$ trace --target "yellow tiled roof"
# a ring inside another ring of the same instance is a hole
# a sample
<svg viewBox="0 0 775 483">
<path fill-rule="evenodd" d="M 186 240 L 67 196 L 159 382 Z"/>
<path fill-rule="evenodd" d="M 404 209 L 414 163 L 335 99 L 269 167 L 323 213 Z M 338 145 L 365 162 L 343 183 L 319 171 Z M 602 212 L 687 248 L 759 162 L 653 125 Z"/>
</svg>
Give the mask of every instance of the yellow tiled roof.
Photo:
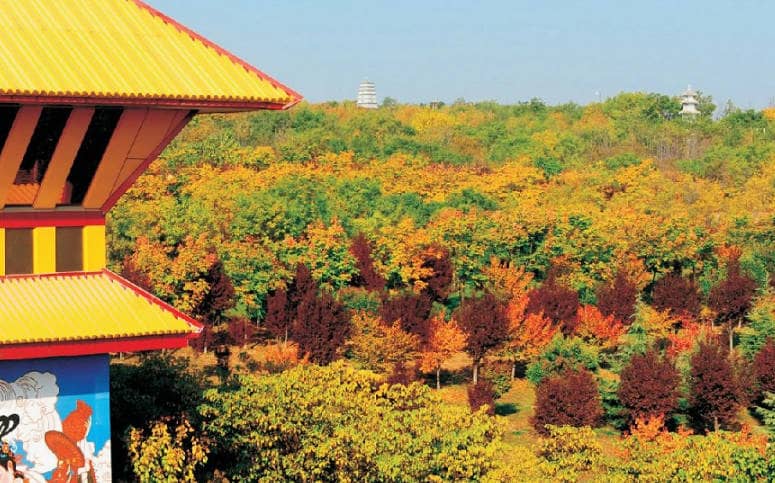
<svg viewBox="0 0 775 483">
<path fill-rule="evenodd" d="M 0 344 L 17 344 L 96 340 L 197 333 L 202 329 L 194 320 L 178 312 L 170 306 L 110 272 L 103 272 L 12 276 L 0 277 L 0 318 L 2 325 L 0 332 Z"/>
<path fill-rule="evenodd" d="M 298 94 L 200 36 L 138 0 L 0 0 L 0 98 L 7 100 L 14 97 L 39 97 L 122 99 L 192 107 L 210 107 L 216 109 L 285 108 L 301 99 Z"/>
</svg>

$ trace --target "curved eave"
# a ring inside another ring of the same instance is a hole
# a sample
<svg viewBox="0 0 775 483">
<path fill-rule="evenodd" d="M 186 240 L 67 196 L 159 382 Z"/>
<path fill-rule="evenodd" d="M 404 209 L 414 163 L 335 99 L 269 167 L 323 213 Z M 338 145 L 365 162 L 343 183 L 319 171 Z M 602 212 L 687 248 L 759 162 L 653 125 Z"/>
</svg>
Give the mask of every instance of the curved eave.
<svg viewBox="0 0 775 483">
<path fill-rule="evenodd" d="M 185 333 L 181 334 L 172 334 L 148 336 L 109 339 L 105 340 L 80 340 L 15 344 L 0 344 L 0 360 L 10 360 L 76 356 L 123 352 L 133 352 L 166 349 L 173 349 L 185 347 L 190 339 L 198 337 L 199 333 Z"/>
<path fill-rule="evenodd" d="M 87 106 L 106 106 L 110 105 L 144 107 L 162 107 L 176 109 L 194 109 L 210 112 L 229 112 L 259 110 L 285 110 L 297 104 L 303 99 L 299 97 L 283 102 L 252 100 L 221 100 L 141 97 L 135 96 L 77 96 L 10 94 L 0 94 L 0 103 L 14 103 L 32 105 L 46 105 L 57 104 Z"/>
</svg>

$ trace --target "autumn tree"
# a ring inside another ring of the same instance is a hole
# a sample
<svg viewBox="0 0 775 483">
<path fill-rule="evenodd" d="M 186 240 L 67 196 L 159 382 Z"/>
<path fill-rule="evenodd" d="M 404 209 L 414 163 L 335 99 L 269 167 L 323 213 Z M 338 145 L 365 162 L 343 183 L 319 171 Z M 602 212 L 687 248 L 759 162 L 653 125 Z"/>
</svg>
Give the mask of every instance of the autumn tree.
<svg viewBox="0 0 775 483">
<path fill-rule="evenodd" d="M 579 302 L 578 292 L 560 285 L 555 276 L 550 275 L 539 288 L 533 290 L 529 293 L 526 311 L 529 314 L 537 314 L 541 313 L 555 324 L 561 327 L 563 332 L 567 335 L 572 333 L 575 328 L 577 321 L 576 317 L 580 303 Z"/>
<path fill-rule="evenodd" d="M 624 270 L 619 270 L 616 274 L 615 279 L 608 284 L 602 285 L 597 289 L 597 306 L 601 313 L 606 316 L 612 316 L 628 326 L 632 321 L 635 313 L 635 306 L 637 299 L 638 289 L 636 284 L 630 280 L 627 274 Z"/>
<path fill-rule="evenodd" d="M 193 311 L 193 315 L 201 319 L 209 325 L 214 326 L 218 324 L 223 320 L 225 312 L 234 307 L 235 303 L 235 294 L 234 287 L 230 278 L 225 272 L 223 264 L 220 260 L 216 260 L 209 268 L 204 278 L 209 288 Z"/>
<path fill-rule="evenodd" d="M 597 307 L 590 305 L 583 305 L 579 307 L 577 318 L 577 325 L 575 331 L 576 335 L 587 341 L 606 349 L 610 349 L 614 348 L 618 345 L 620 337 L 625 334 L 625 329 L 621 322 L 612 315 L 605 316 L 599 311 Z"/>
<path fill-rule="evenodd" d="M 559 375 L 544 379 L 536 389 L 536 409 L 531 421 L 538 434 L 548 435 L 547 425 L 561 426 L 565 425 L 578 427 L 587 426 L 595 427 L 600 423 L 603 413 L 597 385 L 593 375 L 589 371 L 568 369 Z"/>
<path fill-rule="evenodd" d="M 505 305 L 490 293 L 485 293 L 482 297 L 465 299 L 454 316 L 467 336 L 465 350 L 473 358 L 473 381 L 475 385 L 478 381 L 479 368 L 483 358 L 488 352 L 501 346 L 508 339 L 508 322 Z"/>
<path fill-rule="evenodd" d="M 329 364 L 338 357 L 338 352 L 345 342 L 350 333 L 351 327 L 347 312 L 343 306 L 327 291 L 323 291 L 319 296 L 312 291 L 308 291 L 300 301 L 297 310 L 297 316 L 293 326 L 292 338 L 299 346 L 300 353 L 309 356 L 310 361 L 323 365 Z"/>
<path fill-rule="evenodd" d="M 423 255 L 424 259 L 421 266 L 421 269 L 430 273 L 421 279 L 426 285 L 425 289 L 433 300 L 438 301 L 442 301 L 446 299 L 449 294 L 450 287 L 453 279 L 454 269 L 448 248 L 437 244 L 433 244 L 425 249 Z"/>
<path fill-rule="evenodd" d="M 689 402 L 691 415 L 696 428 L 703 430 L 726 428 L 733 424 L 739 407 L 740 389 L 736 380 L 734 370 L 726 352 L 717 342 L 701 342 L 698 351 L 691 357 L 690 392 Z"/>
<path fill-rule="evenodd" d="M 719 323 L 724 324 L 728 333 L 730 351 L 733 347 L 734 325 L 741 325 L 745 315 L 751 307 L 752 300 L 756 290 L 756 282 L 741 271 L 739 256 L 731 256 L 728 261 L 726 278 L 718 283 L 710 292 L 709 305 L 716 313 L 716 318 Z"/>
<path fill-rule="evenodd" d="M 421 370 L 428 372 L 434 371 L 436 376 L 436 388 L 441 389 L 440 376 L 442 364 L 452 356 L 465 348 L 466 342 L 466 336 L 455 321 L 446 322 L 442 313 L 432 318 L 430 322 L 430 334 L 428 342 L 421 352 L 420 365 Z"/>
<path fill-rule="evenodd" d="M 620 384 L 618 392 L 619 399 L 627 411 L 631 424 L 638 418 L 647 419 L 661 416 L 666 417 L 677 408 L 678 403 L 680 376 L 673 364 L 667 360 L 661 360 L 653 349 L 643 354 L 636 354 L 632 356 L 628 365 L 624 367 L 620 375 Z"/>
<path fill-rule="evenodd" d="M 700 300 L 700 295 L 696 283 L 683 277 L 679 273 L 671 272 L 660 279 L 655 283 L 652 292 L 652 305 L 659 310 L 668 310 L 672 315 L 680 317 L 696 317 L 699 313 L 701 307 Z"/>
<path fill-rule="evenodd" d="M 401 294 L 392 298 L 385 298 L 380 308 L 380 315 L 383 321 L 387 324 L 392 324 L 398 322 L 403 330 L 409 333 L 417 335 L 420 339 L 421 343 L 426 343 L 429 335 L 429 318 L 432 306 L 432 300 L 429 294 L 424 291 L 418 294 L 416 293 L 407 293 Z"/>
<path fill-rule="evenodd" d="M 544 317 L 542 313 L 517 316 L 512 313 L 513 305 L 510 304 L 507 309 L 509 323 L 508 328 L 508 338 L 504 350 L 505 354 L 512 362 L 511 378 L 515 380 L 518 363 L 525 363 L 539 356 L 552 341 L 559 329 L 550 319 Z"/>
<path fill-rule="evenodd" d="M 386 282 L 384 278 L 375 270 L 372 255 L 372 249 L 370 244 L 364 234 L 360 233 L 352 240 L 350 247 L 350 252 L 356 260 L 357 273 L 353 278 L 352 283 L 356 286 L 365 288 L 371 291 L 380 291 L 384 289 Z"/>
<path fill-rule="evenodd" d="M 775 339 L 769 338 L 765 344 L 756 355 L 754 359 L 754 372 L 760 391 L 775 393 Z"/>
<path fill-rule="evenodd" d="M 388 325 L 379 318 L 362 311 L 353 314 L 351 319 L 352 325 L 352 333 L 346 345 L 349 353 L 353 359 L 369 370 L 386 371 L 398 363 L 404 363 L 413 358 L 420 347 L 419 336 L 403 331 L 398 321 Z"/>
<path fill-rule="evenodd" d="M 298 309 L 302 300 L 312 298 L 317 294 L 318 288 L 307 265 L 299 263 L 296 268 L 294 279 L 288 285 L 286 289 L 280 288 L 276 290 L 267 297 L 267 309 L 264 324 L 273 336 L 287 342 L 291 329 L 298 318 Z"/>
</svg>

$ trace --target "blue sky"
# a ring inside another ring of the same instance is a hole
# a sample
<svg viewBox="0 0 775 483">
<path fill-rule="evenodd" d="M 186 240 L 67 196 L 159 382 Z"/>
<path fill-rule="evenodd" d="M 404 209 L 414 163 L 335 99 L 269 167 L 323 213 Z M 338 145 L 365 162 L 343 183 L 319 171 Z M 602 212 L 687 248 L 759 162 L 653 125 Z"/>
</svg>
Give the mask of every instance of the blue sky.
<svg viewBox="0 0 775 483">
<path fill-rule="evenodd" d="M 390 96 L 404 102 L 452 101 L 458 98 L 512 103 L 539 97 L 552 104 L 570 101 L 585 103 L 626 91 L 642 91 L 678 94 L 689 84 L 712 96 L 719 106 L 731 98 L 739 107 L 766 107 L 775 96 L 775 1 L 654 1 L 634 2 L 625 0 L 555 1 L 443 1 L 245 0 L 147 0 L 154 6 L 303 94 L 310 102 L 355 99 L 358 84 L 365 78 L 376 82 L 378 97 Z"/>
</svg>

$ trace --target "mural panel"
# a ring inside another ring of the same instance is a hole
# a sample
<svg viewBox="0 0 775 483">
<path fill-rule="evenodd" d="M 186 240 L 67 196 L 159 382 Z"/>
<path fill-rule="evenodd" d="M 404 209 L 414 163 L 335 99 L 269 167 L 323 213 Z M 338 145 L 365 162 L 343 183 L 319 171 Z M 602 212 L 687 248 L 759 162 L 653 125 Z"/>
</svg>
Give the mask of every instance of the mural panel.
<svg viewBox="0 0 775 483">
<path fill-rule="evenodd" d="M 0 361 L 0 469 L 0 483 L 21 482 L 56 482 L 60 483 L 95 482 L 111 482 L 110 451 L 109 363 L 107 354 L 94 356 L 8 361 Z"/>
</svg>

